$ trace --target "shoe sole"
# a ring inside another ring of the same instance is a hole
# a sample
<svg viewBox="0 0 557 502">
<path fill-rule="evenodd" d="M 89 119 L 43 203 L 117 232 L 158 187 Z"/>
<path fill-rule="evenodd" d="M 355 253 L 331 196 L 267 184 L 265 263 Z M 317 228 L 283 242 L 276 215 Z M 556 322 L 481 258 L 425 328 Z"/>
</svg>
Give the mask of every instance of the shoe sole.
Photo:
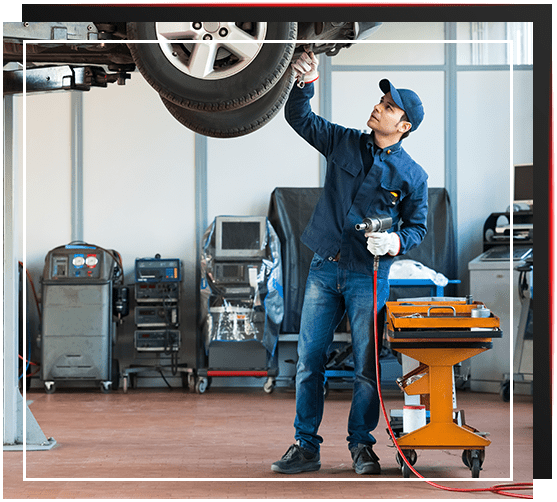
<svg viewBox="0 0 557 502">
<path fill-rule="evenodd" d="M 305 472 L 311 472 L 319 470 L 321 466 L 320 462 L 316 463 L 307 464 L 302 467 L 295 469 L 287 470 L 289 469 L 283 469 L 276 465 L 272 463 L 271 470 L 275 472 L 287 474 L 295 474 Z"/>
<path fill-rule="evenodd" d="M 376 465 L 371 465 L 365 466 L 361 468 L 356 468 L 353 464 L 353 468 L 355 469 L 356 474 L 361 474 L 359 475 L 368 474 L 380 474 L 381 470 L 380 466 Z"/>
</svg>

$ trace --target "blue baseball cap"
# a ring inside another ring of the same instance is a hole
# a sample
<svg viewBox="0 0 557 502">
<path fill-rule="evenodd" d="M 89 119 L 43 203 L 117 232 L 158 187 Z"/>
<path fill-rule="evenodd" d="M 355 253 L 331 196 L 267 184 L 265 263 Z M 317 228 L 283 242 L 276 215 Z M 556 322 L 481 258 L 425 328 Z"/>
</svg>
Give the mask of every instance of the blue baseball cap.
<svg viewBox="0 0 557 502">
<path fill-rule="evenodd" d="M 384 79 L 379 82 L 379 86 L 383 93 L 386 94 L 390 92 L 395 103 L 406 113 L 408 120 L 412 125 L 412 131 L 415 131 L 423 120 L 424 114 L 423 106 L 421 101 L 417 94 L 413 91 L 408 89 L 396 89 L 389 80 Z"/>
</svg>

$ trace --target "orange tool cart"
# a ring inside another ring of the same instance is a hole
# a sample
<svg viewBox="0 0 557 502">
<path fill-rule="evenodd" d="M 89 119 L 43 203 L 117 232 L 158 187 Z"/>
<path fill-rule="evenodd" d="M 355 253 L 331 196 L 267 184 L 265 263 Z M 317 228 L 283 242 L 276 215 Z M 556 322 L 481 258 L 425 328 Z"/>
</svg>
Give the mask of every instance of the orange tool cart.
<svg viewBox="0 0 557 502">
<path fill-rule="evenodd" d="M 485 455 L 485 447 L 491 443 L 483 434 L 462 422 L 462 416 L 453 412 L 453 366 L 465 360 L 492 348 L 492 339 L 502 337 L 499 318 L 481 303 L 469 300 L 419 301 L 386 302 L 385 336 L 392 350 L 404 354 L 420 363 L 418 367 L 398 379 L 397 383 L 408 396 L 421 396 L 420 400 L 429 412 L 429 423 L 409 432 L 400 434 L 396 441 L 412 466 L 417 458 L 415 449 L 463 449 L 462 459 L 465 465 L 470 468 L 473 477 L 478 477 Z M 397 451 L 397 461 L 401 465 L 403 476 L 408 478 L 410 470 Z"/>
</svg>

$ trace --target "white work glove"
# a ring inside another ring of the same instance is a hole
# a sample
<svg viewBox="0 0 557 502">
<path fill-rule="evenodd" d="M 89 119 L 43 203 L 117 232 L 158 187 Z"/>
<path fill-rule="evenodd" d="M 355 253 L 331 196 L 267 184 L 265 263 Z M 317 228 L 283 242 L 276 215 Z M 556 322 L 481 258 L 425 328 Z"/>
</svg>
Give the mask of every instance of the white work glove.
<svg viewBox="0 0 557 502">
<path fill-rule="evenodd" d="M 291 65 L 299 82 L 310 83 L 315 81 L 319 78 L 318 69 L 318 60 L 313 52 L 303 52 L 299 58 Z"/>
<path fill-rule="evenodd" d="M 388 253 L 392 256 L 394 256 L 398 254 L 400 250 L 400 239 L 397 233 L 377 232 L 366 233 L 367 241 L 367 247 L 371 254 L 375 256 L 382 256 Z"/>
</svg>

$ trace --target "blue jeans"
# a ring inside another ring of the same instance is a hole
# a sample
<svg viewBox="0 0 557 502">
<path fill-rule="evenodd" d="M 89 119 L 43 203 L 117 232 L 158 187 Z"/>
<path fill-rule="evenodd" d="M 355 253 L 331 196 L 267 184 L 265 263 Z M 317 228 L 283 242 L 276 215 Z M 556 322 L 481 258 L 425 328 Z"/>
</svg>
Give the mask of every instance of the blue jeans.
<svg viewBox="0 0 557 502">
<path fill-rule="evenodd" d="M 349 449 L 359 443 L 373 445 L 377 440 L 370 434 L 377 426 L 379 418 L 379 402 L 376 379 L 375 356 L 375 346 L 373 332 L 373 277 L 339 268 L 338 263 L 323 259 L 315 255 L 311 263 L 305 293 L 298 344 L 298 358 L 296 378 L 296 398 L 295 439 L 300 441 L 301 446 L 314 452 L 319 451 L 323 438 L 317 434 L 323 416 L 324 402 L 324 384 L 325 366 L 335 330 L 346 311 L 350 322 L 354 363 L 354 380 L 352 401 L 348 422 L 348 443 Z M 389 290 L 388 281 L 378 280 L 377 291 L 378 311 L 385 305 Z"/>
</svg>

